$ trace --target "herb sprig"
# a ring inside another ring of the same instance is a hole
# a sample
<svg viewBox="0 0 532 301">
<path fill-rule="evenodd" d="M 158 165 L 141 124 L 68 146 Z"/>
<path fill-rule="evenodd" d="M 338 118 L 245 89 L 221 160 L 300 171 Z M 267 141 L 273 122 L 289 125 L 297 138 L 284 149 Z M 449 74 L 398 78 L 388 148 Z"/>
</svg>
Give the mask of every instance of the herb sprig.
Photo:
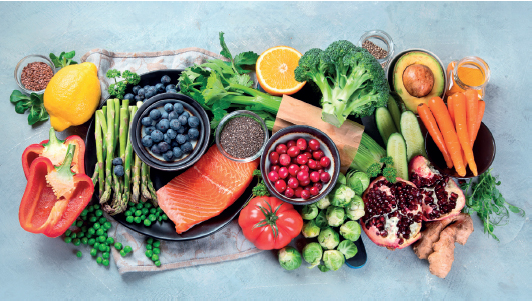
<svg viewBox="0 0 532 301">
<path fill-rule="evenodd" d="M 490 169 L 479 176 L 477 182 L 470 181 L 460 185 L 461 189 L 467 194 L 471 188 L 472 193 L 466 196 L 466 206 L 463 211 L 467 213 L 476 212 L 481 219 L 484 225 L 484 233 L 487 233 L 496 240 L 499 241 L 498 237 L 493 233 L 495 226 L 503 226 L 507 224 L 509 220 L 509 211 L 524 217 L 526 212 L 522 209 L 507 202 L 500 192 L 497 187 L 501 185 L 501 182 L 491 174 L 492 169 Z"/>
<path fill-rule="evenodd" d="M 58 57 L 52 53 L 48 54 L 53 63 L 56 68 L 61 68 L 65 67 L 69 65 L 77 64 L 77 62 L 72 60 L 73 59 L 75 55 L 75 51 L 72 51 L 68 52 L 61 52 L 61 53 Z"/>
<path fill-rule="evenodd" d="M 23 114 L 29 110 L 28 120 L 28 124 L 32 125 L 40 121 L 44 121 L 49 119 L 49 116 L 44 106 L 43 101 L 43 95 L 41 94 L 31 93 L 29 96 L 24 94 L 18 90 L 14 90 L 11 95 L 10 98 L 11 103 L 15 104 L 15 111 L 19 114 Z"/>
<path fill-rule="evenodd" d="M 108 93 L 113 97 L 121 99 L 123 98 L 128 84 L 137 85 L 141 80 L 140 76 L 136 73 L 128 70 L 121 72 L 115 69 L 111 69 L 106 72 L 106 77 L 110 79 L 114 79 L 114 83 L 110 85 L 108 89 Z M 117 78 L 122 78 L 122 81 L 117 81 Z"/>
<path fill-rule="evenodd" d="M 394 164 L 393 159 L 391 156 L 387 156 L 380 159 L 380 162 L 383 163 L 383 164 L 375 163 L 369 166 L 366 172 L 370 177 L 377 177 L 382 171 L 382 175 L 386 178 L 388 182 L 393 183 L 397 182 L 396 181 L 397 171 L 394 167 Z M 382 168 L 384 164 L 386 165 L 384 168 Z"/>
</svg>

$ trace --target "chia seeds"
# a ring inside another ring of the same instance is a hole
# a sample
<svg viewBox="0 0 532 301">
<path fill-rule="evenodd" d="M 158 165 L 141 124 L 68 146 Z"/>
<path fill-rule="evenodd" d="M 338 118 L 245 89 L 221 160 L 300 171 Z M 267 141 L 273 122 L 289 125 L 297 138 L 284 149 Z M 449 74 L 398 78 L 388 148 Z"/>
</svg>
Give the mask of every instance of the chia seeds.
<svg viewBox="0 0 532 301">
<path fill-rule="evenodd" d="M 367 40 L 362 43 L 362 47 L 369 51 L 376 59 L 384 59 L 388 54 L 388 52 L 387 51 L 368 40 Z M 385 63 L 382 63 L 381 66 L 384 67 Z"/>
<path fill-rule="evenodd" d="M 23 68 L 21 74 L 21 82 L 24 87 L 29 90 L 34 91 L 39 91 L 44 90 L 49 82 L 53 76 L 53 71 L 50 66 L 45 63 L 41 62 L 32 62 Z"/>
<path fill-rule="evenodd" d="M 236 158 L 247 158 L 252 156 L 258 152 L 262 146 L 264 141 L 264 131 L 257 121 L 249 117 L 237 117 L 232 119 L 226 124 L 221 133 L 220 138 L 222 148 L 230 155 Z"/>
</svg>

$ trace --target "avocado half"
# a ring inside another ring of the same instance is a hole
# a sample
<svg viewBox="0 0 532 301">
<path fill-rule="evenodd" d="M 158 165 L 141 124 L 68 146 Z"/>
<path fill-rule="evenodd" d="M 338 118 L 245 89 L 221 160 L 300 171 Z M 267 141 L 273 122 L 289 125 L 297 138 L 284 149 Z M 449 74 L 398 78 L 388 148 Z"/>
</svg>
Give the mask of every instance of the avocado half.
<svg viewBox="0 0 532 301">
<path fill-rule="evenodd" d="M 404 54 L 398 59 L 393 71 L 393 83 L 394 89 L 403 101 L 407 109 L 412 111 L 417 114 L 417 106 L 422 103 L 427 103 L 433 97 L 437 96 L 442 97 L 445 89 L 445 78 L 444 71 L 437 59 L 428 53 L 417 51 L 413 51 Z M 408 67 L 413 65 L 421 65 L 429 68 L 432 73 L 430 80 L 432 80 L 432 88 L 426 95 L 418 97 L 410 94 L 407 89 L 403 80 L 403 76 Z"/>
</svg>

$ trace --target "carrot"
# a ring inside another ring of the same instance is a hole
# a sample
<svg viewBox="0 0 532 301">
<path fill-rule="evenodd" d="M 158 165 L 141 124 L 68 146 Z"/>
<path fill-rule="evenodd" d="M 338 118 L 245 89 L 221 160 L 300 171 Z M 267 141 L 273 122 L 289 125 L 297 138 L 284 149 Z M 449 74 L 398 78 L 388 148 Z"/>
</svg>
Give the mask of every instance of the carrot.
<svg viewBox="0 0 532 301">
<path fill-rule="evenodd" d="M 446 164 L 448 168 L 453 168 L 453 163 L 450 155 L 445 144 L 443 137 L 433 116 L 427 104 L 423 103 L 418 106 L 418 112 L 419 116 L 427 129 L 433 140 L 440 150 L 444 157 Z"/>
<path fill-rule="evenodd" d="M 482 122 L 483 117 L 485 110 L 485 102 L 481 100 L 480 99 L 478 106 L 478 121 L 477 126 L 473 134 L 471 147 L 472 146 L 473 146 L 475 141 L 480 127 Z"/>
<path fill-rule="evenodd" d="M 454 107 L 454 95 L 456 95 L 457 94 L 453 94 L 453 95 L 448 97 L 447 100 L 447 105 L 451 119 L 453 123 L 454 124 L 455 124 Z"/>
<path fill-rule="evenodd" d="M 433 97 L 429 102 L 429 107 L 435 118 L 439 127 L 443 137 L 446 145 L 451 157 L 455 168 L 457 172 L 460 176 L 465 176 L 466 172 L 464 164 L 461 153 L 461 148 L 460 143 L 448 111 L 443 101 L 440 97 Z"/>
<path fill-rule="evenodd" d="M 474 156 L 470 142 L 467 129 L 466 112 L 466 102 L 465 97 L 457 97 L 454 102 L 454 107 L 456 127 L 456 131 L 466 159 L 470 169 L 476 177 L 478 174 L 477 167 L 474 160 Z"/>
<path fill-rule="evenodd" d="M 478 94 L 478 90 L 469 89 L 465 91 L 466 103 L 466 115 L 467 129 L 470 139 L 470 145 L 473 145 L 474 142 L 473 138 L 475 129 L 477 128 L 478 116 L 478 100 L 479 102 Z"/>
</svg>

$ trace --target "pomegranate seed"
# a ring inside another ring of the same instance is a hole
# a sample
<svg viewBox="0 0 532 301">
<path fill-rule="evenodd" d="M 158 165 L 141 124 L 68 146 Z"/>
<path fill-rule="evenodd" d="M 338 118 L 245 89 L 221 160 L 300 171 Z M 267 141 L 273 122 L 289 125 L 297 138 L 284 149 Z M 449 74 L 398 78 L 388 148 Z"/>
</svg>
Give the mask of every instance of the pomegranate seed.
<svg viewBox="0 0 532 301">
<path fill-rule="evenodd" d="M 279 178 L 283 179 L 287 178 L 289 173 L 288 172 L 288 168 L 284 167 L 281 167 L 278 172 Z"/>
<path fill-rule="evenodd" d="M 286 145 L 284 144 L 278 144 L 276 148 L 276 152 L 280 154 L 285 154 L 287 153 L 287 149 L 288 149 Z"/>
<path fill-rule="evenodd" d="M 288 184 L 287 182 L 288 187 L 292 188 L 293 189 L 297 189 L 295 188 L 299 187 L 299 181 L 295 178 L 292 178 L 288 179 Z"/>
<path fill-rule="evenodd" d="M 308 143 L 310 149 L 315 151 L 320 149 L 320 145 L 319 141 L 315 139 L 311 139 Z"/>
<path fill-rule="evenodd" d="M 291 160 L 289 156 L 290 155 L 285 154 L 281 154 L 279 158 L 279 163 L 284 166 L 288 166 L 291 162 Z"/>
<path fill-rule="evenodd" d="M 277 172 L 273 171 L 271 171 L 268 175 L 268 179 L 272 182 L 277 182 L 275 181 L 279 180 L 279 174 Z"/>
<path fill-rule="evenodd" d="M 275 182 L 275 187 L 277 191 L 281 193 L 285 191 L 287 187 L 286 184 L 287 183 L 283 180 L 279 180 Z"/>
<path fill-rule="evenodd" d="M 330 166 L 331 162 L 331 160 L 327 157 L 322 157 L 320 160 L 320 165 L 325 168 L 328 168 Z"/>
<path fill-rule="evenodd" d="M 307 141 L 305 139 L 301 138 L 299 138 L 296 143 L 297 147 L 301 150 L 306 150 L 307 146 Z"/>
<path fill-rule="evenodd" d="M 288 187 L 284 192 L 284 195 L 289 198 L 292 198 L 294 195 L 294 190 L 292 188 Z"/>
<path fill-rule="evenodd" d="M 279 153 L 278 153 L 274 151 L 272 153 L 271 151 L 269 158 L 270 156 L 270 163 L 273 164 L 278 164 L 279 162 L 279 157 L 280 159 Z"/>
</svg>

